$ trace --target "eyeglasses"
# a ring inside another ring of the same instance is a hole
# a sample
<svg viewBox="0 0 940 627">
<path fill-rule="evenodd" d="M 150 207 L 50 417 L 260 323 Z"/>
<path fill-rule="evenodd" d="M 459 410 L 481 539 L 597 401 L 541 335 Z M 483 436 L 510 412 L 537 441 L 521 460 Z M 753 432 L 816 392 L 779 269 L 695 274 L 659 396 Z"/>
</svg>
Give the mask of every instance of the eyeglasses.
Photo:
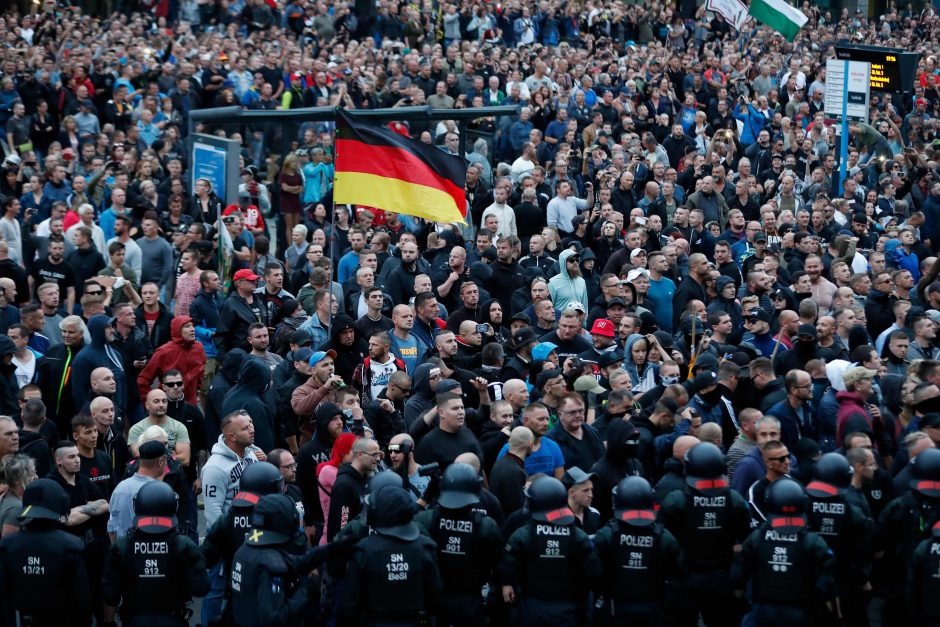
<svg viewBox="0 0 940 627">
<path fill-rule="evenodd" d="M 280 465 L 279 468 L 283 469 L 287 469 L 296 470 L 298 466 L 298 465 L 297 461 L 293 463 L 284 465 Z"/>
<path fill-rule="evenodd" d="M 580 261 L 580 257 L 571 257 L 566 261 L 569 263 L 579 263 Z"/>
<path fill-rule="evenodd" d="M 582 409 L 573 409 L 575 410 L 562 411 L 558 413 L 562 415 L 571 416 L 584 415 L 584 410 Z"/>
<path fill-rule="evenodd" d="M 87 295 L 94 296 L 98 296 L 103 295 L 104 292 L 99 290 L 100 291 L 90 291 L 86 290 L 85 293 Z"/>
<path fill-rule="evenodd" d="M 183 386 L 183 381 L 165 381 L 163 385 L 167 387 L 179 387 Z"/>
<path fill-rule="evenodd" d="M 808 384 L 800 385 L 796 385 L 790 386 L 794 389 L 803 389 L 812 387 L 812 383 L 808 383 Z"/>
<path fill-rule="evenodd" d="M 371 457 L 375 460 L 377 461 L 381 461 L 384 457 L 384 453 L 381 451 L 377 451 L 372 453 L 364 452 L 364 451 L 360 453 Z"/>
</svg>

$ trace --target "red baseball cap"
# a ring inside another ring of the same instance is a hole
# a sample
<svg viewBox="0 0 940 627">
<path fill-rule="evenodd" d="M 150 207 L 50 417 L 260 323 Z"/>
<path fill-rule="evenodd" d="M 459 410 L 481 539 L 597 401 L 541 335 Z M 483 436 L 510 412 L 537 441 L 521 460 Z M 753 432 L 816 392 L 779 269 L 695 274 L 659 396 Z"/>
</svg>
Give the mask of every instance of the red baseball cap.
<svg viewBox="0 0 940 627">
<path fill-rule="evenodd" d="M 596 320 L 593 325 L 590 333 L 613 338 L 615 336 L 614 325 L 610 320 L 601 318 Z"/>
<path fill-rule="evenodd" d="M 252 281 L 256 281 L 260 278 L 249 269 L 243 269 L 236 272 L 233 277 L 233 281 L 246 280 Z"/>
</svg>

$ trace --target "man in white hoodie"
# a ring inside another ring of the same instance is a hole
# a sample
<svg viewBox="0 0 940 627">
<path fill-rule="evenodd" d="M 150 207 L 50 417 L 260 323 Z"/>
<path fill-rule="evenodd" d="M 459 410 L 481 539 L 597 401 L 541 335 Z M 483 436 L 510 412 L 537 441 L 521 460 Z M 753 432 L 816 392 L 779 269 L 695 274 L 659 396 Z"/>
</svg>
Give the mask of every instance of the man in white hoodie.
<svg viewBox="0 0 940 627">
<path fill-rule="evenodd" d="M 559 270 L 558 274 L 551 278 L 548 285 L 550 296 L 555 308 L 563 311 L 570 302 L 589 303 L 585 280 L 581 277 L 580 260 L 580 255 L 569 248 L 561 253 L 558 260 Z"/>
</svg>

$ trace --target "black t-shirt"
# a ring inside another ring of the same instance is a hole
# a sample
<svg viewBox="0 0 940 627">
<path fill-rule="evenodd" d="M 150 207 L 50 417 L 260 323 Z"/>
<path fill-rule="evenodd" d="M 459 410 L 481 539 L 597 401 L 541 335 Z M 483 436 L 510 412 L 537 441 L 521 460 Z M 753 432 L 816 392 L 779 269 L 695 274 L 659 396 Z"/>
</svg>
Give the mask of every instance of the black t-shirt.
<svg viewBox="0 0 940 627">
<path fill-rule="evenodd" d="M 420 465 L 435 462 L 439 463 L 442 470 L 452 463 L 457 456 L 466 452 L 475 453 L 479 459 L 483 460 L 483 453 L 478 441 L 471 431 L 465 427 L 454 433 L 446 432 L 440 428 L 436 428 L 422 438 L 415 452 L 415 459 Z"/>
<path fill-rule="evenodd" d="M 49 261 L 48 256 L 44 258 L 33 262 L 30 273 L 34 281 L 34 290 L 44 283 L 50 281 L 54 281 L 58 284 L 60 292 L 60 299 L 65 300 L 67 287 L 75 287 L 75 274 L 69 265 L 64 261 L 58 264 L 54 264 Z"/>
<path fill-rule="evenodd" d="M 107 453 L 95 448 L 93 457 L 89 458 L 81 455 L 81 465 L 80 474 L 90 479 L 91 483 L 101 490 L 104 494 L 109 499 L 115 484 L 115 479 L 112 475 L 112 470 L 111 461 Z"/>
<path fill-rule="evenodd" d="M 68 483 L 57 470 L 53 470 L 48 477 L 61 485 L 70 499 L 70 508 L 74 508 L 97 500 L 106 498 L 104 492 L 92 482 L 90 478 L 81 472 L 75 477 L 76 482 L 74 486 Z M 94 540 L 107 538 L 107 529 L 108 515 L 98 515 L 79 525 L 70 526 L 63 528 L 88 544 Z"/>
</svg>

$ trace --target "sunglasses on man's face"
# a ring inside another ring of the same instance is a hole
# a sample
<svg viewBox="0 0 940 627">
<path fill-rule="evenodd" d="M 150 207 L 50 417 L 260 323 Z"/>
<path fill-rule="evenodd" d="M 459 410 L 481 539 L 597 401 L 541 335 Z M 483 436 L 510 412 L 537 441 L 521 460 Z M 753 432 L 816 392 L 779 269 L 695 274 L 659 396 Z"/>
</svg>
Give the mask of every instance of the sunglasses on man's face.
<svg viewBox="0 0 940 627">
<path fill-rule="evenodd" d="M 183 385 L 183 381 L 165 381 L 163 386 L 170 387 L 180 387 Z"/>
</svg>

